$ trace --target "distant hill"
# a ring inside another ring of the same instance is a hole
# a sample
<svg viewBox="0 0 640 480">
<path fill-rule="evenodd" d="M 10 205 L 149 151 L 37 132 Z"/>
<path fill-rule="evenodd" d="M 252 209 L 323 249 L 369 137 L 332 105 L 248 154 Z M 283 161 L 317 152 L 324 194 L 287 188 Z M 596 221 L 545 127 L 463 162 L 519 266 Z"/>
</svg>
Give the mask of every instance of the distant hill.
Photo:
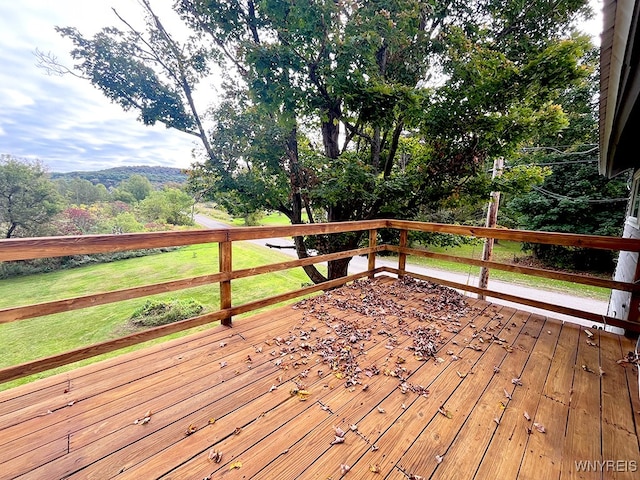
<svg viewBox="0 0 640 480">
<path fill-rule="evenodd" d="M 116 186 L 122 181 L 127 179 L 133 175 L 141 175 L 147 177 L 152 184 L 157 187 L 170 183 L 175 183 L 182 184 L 186 182 L 187 177 L 183 170 L 178 168 L 155 166 L 132 166 L 130 167 L 118 167 L 95 171 L 81 171 L 60 173 L 54 172 L 51 173 L 51 179 L 68 179 L 79 178 L 87 180 L 91 182 L 95 185 L 100 183 L 109 188 Z"/>
</svg>

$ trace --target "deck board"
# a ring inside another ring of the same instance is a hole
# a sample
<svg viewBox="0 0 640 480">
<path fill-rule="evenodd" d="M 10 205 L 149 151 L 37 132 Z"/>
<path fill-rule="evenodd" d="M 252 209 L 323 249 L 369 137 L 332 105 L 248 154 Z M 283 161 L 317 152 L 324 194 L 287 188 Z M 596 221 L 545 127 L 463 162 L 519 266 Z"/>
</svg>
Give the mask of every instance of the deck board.
<svg viewBox="0 0 640 480">
<path fill-rule="evenodd" d="M 374 283 L 360 282 L 294 306 L 283 307 L 236 321 L 233 328 L 219 326 L 0 393 L 0 478 L 114 478 L 118 479 L 247 478 L 340 478 L 342 465 L 349 465 L 348 478 L 407 478 L 412 475 L 430 478 L 634 478 L 633 465 L 640 465 L 638 430 L 640 413 L 636 366 L 616 363 L 634 347 L 632 340 L 596 330 L 590 345 L 582 327 L 469 298 L 463 310 L 452 291 L 424 289 L 425 283 L 405 283 L 382 277 Z M 423 359 L 411 350 L 418 329 L 432 335 L 437 349 L 433 358 Z M 626 471 L 578 472 L 575 461 L 625 461 Z M 327 361 L 318 348 L 334 338 L 341 358 Z M 357 365 L 357 383 L 345 387 L 349 365 Z M 331 445 L 337 427 L 345 431 L 343 443 Z M 211 450 L 223 452 L 220 464 L 209 460 Z M 533 421 L 545 425 L 546 434 L 533 429 Z M 151 417 L 147 424 L 133 424 L 149 412 Z M 309 391 L 304 401 L 295 391 Z"/>
<path fill-rule="evenodd" d="M 562 325 L 556 322 L 546 320 L 538 336 L 548 336 L 542 341 L 536 341 L 527 359 L 523 372 L 518 377 L 527 379 L 527 384 L 513 391 L 511 399 L 508 404 L 509 408 L 504 411 L 499 428 L 497 428 L 489 445 L 484 455 L 494 460 L 490 462 L 482 462 L 475 475 L 477 479 L 492 478 L 516 478 L 520 469 L 521 463 L 515 460 L 524 457 L 526 447 L 530 437 L 528 431 L 531 426 L 531 421 L 526 420 L 525 413 L 530 417 L 536 414 L 540 400 L 540 395 L 547 377 Z M 503 453 L 509 451 L 509 456 Z"/>
</svg>

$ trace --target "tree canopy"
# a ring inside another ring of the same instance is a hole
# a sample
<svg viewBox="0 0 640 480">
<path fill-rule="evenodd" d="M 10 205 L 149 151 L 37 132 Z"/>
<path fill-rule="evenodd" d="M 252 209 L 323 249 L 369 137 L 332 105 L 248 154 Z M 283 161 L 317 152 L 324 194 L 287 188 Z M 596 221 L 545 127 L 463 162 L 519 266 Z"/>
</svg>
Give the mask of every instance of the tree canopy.
<svg viewBox="0 0 640 480">
<path fill-rule="evenodd" d="M 21 159 L 2 154 L 0 158 L 0 225 L 4 238 L 36 236 L 50 219 L 61 210 L 60 200 L 54 183 L 49 179 L 45 170 L 40 162 Z"/>
<path fill-rule="evenodd" d="M 535 163 L 549 169 L 549 174 L 542 184 L 525 193 L 507 196 L 500 221 L 511 227 L 560 232 L 597 235 L 620 236 L 624 222 L 628 191 L 628 179 L 625 174 L 609 180 L 598 173 L 598 126 L 596 102 L 598 85 L 596 72 L 591 77 L 566 89 L 557 100 L 567 113 L 568 126 L 560 132 L 538 138 L 537 145 L 526 149 L 510 162 L 512 167 Z M 614 264 L 614 252 L 537 244 L 530 247 L 538 259 L 552 265 L 579 270 L 591 270 L 612 271 Z M 599 61 L 595 49 L 585 60 L 594 65 Z"/>
<path fill-rule="evenodd" d="M 159 122 L 200 138 L 203 154 L 191 172 L 191 187 L 202 192 L 228 192 L 249 208 L 265 208 L 283 212 L 294 224 L 303 222 L 303 211 L 310 222 L 368 219 L 383 216 L 413 218 L 422 212 L 465 201 L 482 201 L 493 186 L 486 172 L 487 161 L 498 156 L 510 157 L 528 140 L 557 132 L 568 124 L 557 98 L 565 88 L 590 73 L 580 59 L 589 47 L 588 39 L 573 32 L 571 26 L 589 11 L 587 0 L 558 2 L 507 0 L 462 1 L 396 0 L 361 1 L 355 0 L 177 0 L 174 8 L 194 35 L 180 42 L 170 34 L 147 0 L 141 0 L 147 16 L 146 31 L 138 31 L 120 16 L 124 30 L 108 27 L 89 39 L 72 27 L 58 30 L 74 42 L 75 68 L 124 109 L 136 109 L 145 124 Z M 208 116 L 199 111 L 193 97 L 199 82 L 214 71 L 223 77 L 221 97 Z M 314 246 L 322 252 L 355 247 L 361 238 L 353 235 L 322 238 Z M 348 259 L 329 262 L 329 278 L 346 274 Z M 304 238 L 295 238 L 299 257 L 308 255 Z M 313 267 L 307 267 L 310 278 L 317 282 L 326 279 Z M 530 180 L 543 175 L 535 171 L 521 171 Z M 513 174 L 513 185 L 522 185 L 522 179 Z"/>
</svg>

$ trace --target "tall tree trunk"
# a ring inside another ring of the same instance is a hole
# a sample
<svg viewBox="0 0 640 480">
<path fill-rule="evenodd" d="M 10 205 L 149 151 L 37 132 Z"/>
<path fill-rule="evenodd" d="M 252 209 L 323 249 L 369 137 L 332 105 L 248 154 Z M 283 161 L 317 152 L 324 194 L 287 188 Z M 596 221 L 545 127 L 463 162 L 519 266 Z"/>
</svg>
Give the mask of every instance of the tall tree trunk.
<svg viewBox="0 0 640 480">
<path fill-rule="evenodd" d="M 339 124 L 341 113 L 340 104 L 338 100 L 334 100 L 332 105 L 329 105 L 325 112 L 327 116 L 326 121 L 323 121 L 321 126 L 322 132 L 324 150 L 327 157 L 331 159 L 336 159 L 340 156 L 339 137 L 340 129 Z"/>
<path fill-rule="evenodd" d="M 352 257 L 348 257 L 350 258 L 335 260 L 328 263 L 328 279 L 334 279 L 342 277 L 347 276 L 348 272 L 348 267 Z"/>
</svg>

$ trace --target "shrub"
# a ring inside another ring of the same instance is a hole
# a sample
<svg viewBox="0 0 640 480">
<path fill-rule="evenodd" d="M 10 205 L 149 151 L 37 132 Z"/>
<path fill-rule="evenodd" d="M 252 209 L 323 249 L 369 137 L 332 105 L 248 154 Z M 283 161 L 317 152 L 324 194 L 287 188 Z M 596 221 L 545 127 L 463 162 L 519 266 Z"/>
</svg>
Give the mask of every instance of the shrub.
<svg viewBox="0 0 640 480">
<path fill-rule="evenodd" d="M 192 299 L 178 300 L 180 299 L 172 299 L 167 301 L 153 300 L 148 300 L 140 307 L 134 311 L 130 318 L 132 324 L 139 327 L 151 327 L 163 325 L 194 317 L 201 313 L 204 307 L 198 302 Z"/>
<path fill-rule="evenodd" d="M 78 267 L 90 264 L 106 263 L 121 260 L 140 257 L 174 251 L 181 247 L 163 247 L 161 248 L 133 250 L 98 254 L 80 255 L 37 259 L 0 262 L 0 279 L 4 279 L 17 276 L 49 272 Z"/>
</svg>

